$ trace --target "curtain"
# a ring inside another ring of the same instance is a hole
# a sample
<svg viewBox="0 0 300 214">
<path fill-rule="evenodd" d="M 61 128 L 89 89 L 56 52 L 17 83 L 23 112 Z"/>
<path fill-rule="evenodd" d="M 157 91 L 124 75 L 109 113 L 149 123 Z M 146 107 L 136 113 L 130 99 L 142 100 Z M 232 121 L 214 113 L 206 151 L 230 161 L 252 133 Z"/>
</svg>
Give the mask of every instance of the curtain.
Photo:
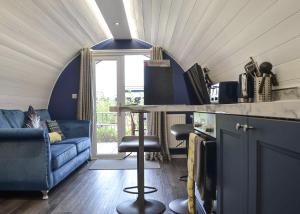
<svg viewBox="0 0 300 214">
<path fill-rule="evenodd" d="M 148 113 L 147 122 L 148 131 L 148 135 L 154 135 L 159 137 L 160 145 L 161 143 L 162 148 L 161 152 L 150 152 L 146 153 L 146 159 L 149 160 L 171 160 L 170 152 L 169 151 L 168 141 L 167 122 L 167 117 L 166 112 L 151 112 L 153 113 Z"/>
<path fill-rule="evenodd" d="M 159 46 L 153 46 L 150 51 L 150 60 L 161 60 L 163 59 L 162 48 Z"/>
<path fill-rule="evenodd" d="M 168 136 L 167 121 L 166 112 L 151 112 L 153 113 L 148 113 L 147 118 L 148 135 L 154 135 L 159 137 L 160 143 L 162 147 L 161 153 L 153 152 L 146 153 L 146 159 L 149 160 L 161 160 L 165 159 L 170 160 L 171 158 L 169 151 L 168 140 Z M 163 59 L 162 48 L 158 46 L 153 46 L 150 52 L 150 59 L 153 60 L 161 60 Z"/>
<path fill-rule="evenodd" d="M 93 126 L 94 128 L 94 94 L 93 90 L 94 86 L 94 80 L 92 68 L 91 63 L 91 52 L 89 48 L 84 48 L 80 51 L 81 55 L 80 77 L 80 85 L 78 98 L 77 115 L 77 119 L 82 120 L 88 120 L 92 121 L 92 128 Z M 93 127 L 91 132 L 92 140 L 93 138 Z"/>
</svg>

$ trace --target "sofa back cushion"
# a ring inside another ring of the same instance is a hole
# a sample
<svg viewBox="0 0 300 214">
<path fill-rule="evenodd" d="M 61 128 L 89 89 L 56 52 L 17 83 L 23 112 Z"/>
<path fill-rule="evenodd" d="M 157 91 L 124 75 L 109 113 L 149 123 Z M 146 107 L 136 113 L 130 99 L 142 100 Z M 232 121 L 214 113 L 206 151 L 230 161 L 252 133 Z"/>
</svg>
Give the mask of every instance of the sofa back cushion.
<svg viewBox="0 0 300 214">
<path fill-rule="evenodd" d="M 41 122 L 42 121 L 51 120 L 50 114 L 49 113 L 47 109 L 40 109 L 36 110 L 35 108 L 35 110 L 40 117 Z"/>
<path fill-rule="evenodd" d="M 22 111 L 18 110 L 2 110 L 2 112 L 9 124 L 11 128 L 22 128 L 24 123 L 24 113 Z"/>
<path fill-rule="evenodd" d="M 23 112 L 19 110 L 10 110 L 0 109 L 0 128 L 23 128 L 24 126 L 25 114 L 28 112 Z M 40 118 L 41 123 L 42 121 L 51 120 L 50 115 L 47 109 L 40 109 L 36 110 L 37 114 L 41 117 Z M 46 129 L 46 124 L 45 127 Z"/>
<path fill-rule="evenodd" d="M 8 122 L 6 118 L 2 112 L 2 110 L 0 110 L 0 128 L 10 128 L 10 124 Z"/>
</svg>

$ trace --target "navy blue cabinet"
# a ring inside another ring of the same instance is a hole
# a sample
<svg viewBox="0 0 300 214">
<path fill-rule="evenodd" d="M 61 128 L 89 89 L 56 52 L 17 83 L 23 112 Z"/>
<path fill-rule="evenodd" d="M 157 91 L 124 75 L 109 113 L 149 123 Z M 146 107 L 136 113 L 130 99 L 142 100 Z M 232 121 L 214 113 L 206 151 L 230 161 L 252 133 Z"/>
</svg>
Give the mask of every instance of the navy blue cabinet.
<svg viewBox="0 0 300 214">
<path fill-rule="evenodd" d="M 285 214 L 300 213 L 300 122 L 248 117 L 248 124 L 254 128 L 247 131 L 249 138 L 249 209 L 250 213 L 265 214 Z"/>
<path fill-rule="evenodd" d="M 248 163 L 247 159 L 248 153 L 248 146 L 247 137 L 241 130 L 241 125 L 247 123 L 247 118 L 239 116 L 225 115 L 219 114 L 221 115 L 217 115 L 217 160 L 218 166 L 217 197 L 217 213 L 230 214 L 246 214 L 247 206 L 247 186 L 248 182 L 247 180 L 248 174 L 247 169 Z"/>
<path fill-rule="evenodd" d="M 294 121 L 271 119 L 219 114 L 217 118 L 218 177 L 218 214 L 279 214 L 300 213 L 300 122 Z"/>
</svg>

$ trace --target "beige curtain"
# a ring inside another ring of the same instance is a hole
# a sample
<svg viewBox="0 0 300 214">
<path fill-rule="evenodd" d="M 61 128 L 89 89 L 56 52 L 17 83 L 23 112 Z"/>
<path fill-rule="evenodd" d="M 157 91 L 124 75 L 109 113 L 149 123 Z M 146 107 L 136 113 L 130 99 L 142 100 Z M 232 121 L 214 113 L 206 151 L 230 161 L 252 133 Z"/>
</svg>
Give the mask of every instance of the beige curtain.
<svg viewBox="0 0 300 214">
<path fill-rule="evenodd" d="M 93 114 L 94 110 L 94 94 L 93 90 L 94 86 L 94 80 L 92 68 L 91 63 L 91 52 L 89 48 L 83 48 L 80 52 L 81 56 L 80 77 L 80 85 L 78 98 L 77 115 L 77 119 L 82 120 L 88 120 L 92 121 L 92 125 L 94 122 Z M 92 131 L 91 136 L 93 136 L 93 130 L 90 131 Z M 94 127 L 93 124 L 92 127 Z"/>
<path fill-rule="evenodd" d="M 153 60 L 161 60 L 163 59 L 162 48 L 159 46 L 153 46 L 150 50 L 150 59 Z"/>
<path fill-rule="evenodd" d="M 167 120 L 166 116 L 166 112 L 155 112 L 151 113 L 148 113 L 147 118 L 148 123 L 147 124 L 148 130 L 148 134 L 158 136 L 162 147 L 162 151 L 159 153 L 154 152 L 146 153 L 146 159 L 149 160 L 161 160 L 165 159 L 170 160 L 171 158 L 169 151 L 168 140 Z M 158 46 L 153 46 L 150 51 L 150 59 L 153 60 L 162 60 L 163 58 L 162 48 Z"/>
<path fill-rule="evenodd" d="M 152 152 L 146 153 L 146 159 L 149 160 L 171 160 L 168 143 L 167 122 L 167 117 L 166 112 L 154 112 L 152 113 L 148 113 L 147 119 L 148 135 L 154 135 L 159 137 L 160 143 L 162 147 L 162 148 L 161 152 Z"/>
</svg>

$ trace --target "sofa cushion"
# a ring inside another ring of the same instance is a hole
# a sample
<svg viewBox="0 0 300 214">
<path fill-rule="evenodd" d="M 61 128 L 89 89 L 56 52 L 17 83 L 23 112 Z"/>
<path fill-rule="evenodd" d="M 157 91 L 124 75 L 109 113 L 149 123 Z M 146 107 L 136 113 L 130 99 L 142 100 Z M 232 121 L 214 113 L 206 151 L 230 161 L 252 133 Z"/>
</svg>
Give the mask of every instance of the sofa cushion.
<svg viewBox="0 0 300 214">
<path fill-rule="evenodd" d="M 10 124 L 8 122 L 5 116 L 3 114 L 1 109 L 0 111 L 0 128 L 10 128 Z"/>
<path fill-rule="evenodd" d="M 59 133 L 55 132 L 50 132 L 52 133 L 48 133 L 49 139 L 51 144 L 52 143 L 56 143 L 61 141 L 62 139 L 61 140 L 61 135 Z"/>
<path fill-rule="evenodd" d="M 41 122 L 42 121 L 51 120 L 50 114 L 49 113 L 47 109 L 37 109 L 35 110 L 40 117 Z"/>
<path fill-rule="evenodd" d="M 56 120 L 50 121 L 52 120 L 48 120 L 47 119 L 46 124 L 48 128 L 48 131 L 51 132 L 56 132 L 60 134 L 62 139 L 65 139 L 65 137 L 62 131 L 61 130 L 59 125 Z"/>
<path fill-rule="evenodd" d="M 76 138 L 66 139 L 60 142 L 59 144 L 71 144 L 76 145 L 77 151 L 79 153 L 87 149 L 88 148 L 90 148 L 91 144 L 90 138 L 86 137 L 82 137 L 80 138 Z"/>
<path fill-rule="evenodd" d="M 52 170 L 55 170 L 59 168 L 78 155 L 77 154 L 76 146 L 71 144 L 62 144 L 58 143 L 56 144 L 51 144 L 50 148 L 51 150 L 51 160 Z"/>
<path fill-rule="evenodd" d="M 24 128 L 40 128 L 40 117 L 37 113 L 32 106 L 29 106 L 27 113 L 25 113 L 24 126 Z"/>
<path fill-rule="evenodd" d="M 2 110 L 2 112 L 6 119 L 10 125 L 11 128 L 22 128 L 24 123 L 24 117 L 25 117 L 23 112 L 19 110 Z"/>
</svg>

